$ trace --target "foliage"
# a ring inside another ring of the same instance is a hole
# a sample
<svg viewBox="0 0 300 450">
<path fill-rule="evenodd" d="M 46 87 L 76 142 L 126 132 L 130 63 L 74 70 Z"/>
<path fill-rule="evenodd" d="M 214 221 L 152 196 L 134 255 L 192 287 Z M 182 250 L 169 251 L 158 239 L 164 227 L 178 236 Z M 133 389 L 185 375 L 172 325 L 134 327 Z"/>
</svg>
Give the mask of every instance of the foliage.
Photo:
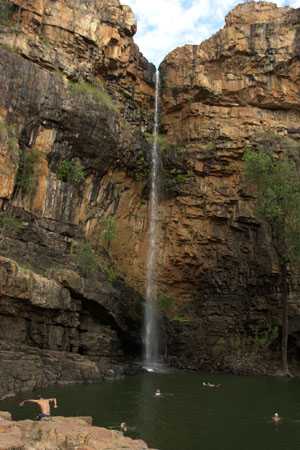
<svg viewBox="0 0 300 450">
<path fill-rule="evenodd" d="M 187 166 L 187 162 L 185 154 L 185 149 L 178 145 L 169 143 L 166 136 L 158 133 L 157 140 L 159 149 L 160 163 L 160 173 L 161 191 L 165 194 L 176 194 L 181 185 L 185 184 L 190 180 L 192 175 Z M 135 168 L 134 177 L 138 182 L 148 178 L 150 173 L 150 164 L 143 152 L 139 152 L 136 156 L 134 170 Z M 144 136 L 149 145 L 153 145 L 154 137 L 152 133 L 144 133 Z"/>
<path fill-rule="evenodd" d="M 85 178 L 85 174 L 84 169 L 81 164 L 80 161 L 75 161 L 65 160 L 60 163 L 60 164 L 58 168 L 57 175 L 60 180 L 64 182 L 70 183 L 75 185 L 79 185 Z"/>
<path fill-rule="evenodd" d="M 185 149 L 179 146 L 175 145 L 169 145 L 165 150 L 162 156 L 162 186 L 165 193 L 178 193 L 178 190 L 181 186 L 189 181 L 192 175 L 188 168 L 188 163 L 186 157 L 186 153 Z"/>
<path fill-rule="evenodd" d="M 84 242 L 80 243 L 79 247 L 76 250 L 75 255 L 75 259 L 78 266 L 81 274 L 86 277 L 90 276 L 88 275 L 93 275 L 98 269 L 98 265 L 96 256 L 91 246 L 88 242 L 84 241 Z"/>
<path fill-rule="evenodd" d="M 172 145 L 168 143 L 166 136 L 162 134 L 158 134 L 157 137 L 157 143 L 161 153 L 164 152 L 169 149 Z M 154 135 L 151 133 L 146 132 L 144 135 L 147 142 L 151 145 L 155 144 L 154 143 Z"/>
<path fill-rule="evenodd" d="M 172 318 L 173 323 L 174 322 L 177 322 L 179 324 L 190 324 L 192 322 L 191 318 L 188 317 L 184 315 L 177 315 Z"/>
<path fill-rule="evenodd" d="M 17 154 L 18 152 L 18 143 L 16 129 L 14 125 L 12 124 L 7 124 L 4 120 L 0 118 L 0 142 L 4 142 L 7 143 L 9 149 L 12 153 Z"/>
<path fill-rule="evenodd" d="M 0 216 L 0 227 L 1 233 L 6 233 L 4 232 L 8 231 L 16 233 L 22 230 L 24 226 L 23 222 L 19 219 L 5 213 L 1 213 Z"/>
<path fill-rule="evenodd" d="M 166 294 L 160 293 L 158 296 L 158 305 L 159 309 L 163 312 L 169 312 L 174 304 L 174 299 Z"/>
<path fill-rule="evenodd" d="M 146 158 L 146 154 L 143 149 L 139 149 L 133 156 L 132 171 L 131 169 L 130 173 L 134 179 L 134 180 L 139 181 L 146 180 L 149 176 L 150 170 L 150 166 L 147 156 Z"/>
<path fill-rule="evenodd" d="M 70 91 L 73 96 L 79 95 L 87 98 L 93 101 L 95 101 L 99 104 L 103 105 L 110 110 L 116 112 L 118 111 L 117 105 L 116 105 L 111 97 L 102 84 L 98 81 L 93 84 L 84 81 L 80 81 L 76 83 L 74 82 L 70 82 Z"/>
<path fill-rule="evenodd" d="M 106 266 L 104 269 L 105 275 L 106 273 L 107 278 L 110 283 L 114 283 L 118 278 L 118 274 L 114 267 L 112 266 Z"/>
<path fill-rule="evenodd" d="M 10 1 L 6 0 L 0 0 L 0 25 L 5 25 L 9 24 L 12 18 L 15 8 L 13 4 Z"/>
<path fill-rule="evenodd" d="M 104 219 L 102 223 L 103 224 L 102 239 L 103 245 L 108 249 L 110 248 L 111 244 L 116 237 L 116 220 L 114 216 L 109 216 Z"/>
<path fill-rule="evenodd" d="M 246 164 L 245 171 L 248 181 L 256 187 L 257 203 L 257 210 L 258 214 L 270 223 L 278 239 L 286 245 L 287 253 L 286 257 L 300 261 L 300 183 L 299 172 L 295 161 L 288 155 L 283 154 L 280 158 L 270 149 L 260 148 L 258 152 L 248 148 L 245 154 L 244 159 Z"/>
<path fill-rule="evenodd" d="M 177 302 L 175 298 L 169 295 L 163 293 L 159 293 L 157 301 L 157 305 L 160 312 L 166 315 L 169 319 L 171 321 L 175 323 L 183 325 L 192 323 L 192 319 L 188 311 L 182 309 L 182 305 Z"/>
<path fill-rule="evenodd" d="M 11 233 L 16 234 L 23 229 L 23 223 L 21 220 L 14 217 L 5 212 L 0 213 L 0 244 L 7 245 L 9 245 L 8 241 L 6 244 L 6 237 L 7 233 Z"/>
<path fill-rule="evenodd" d="M 272 231 L 273 243 L 276 250 L 280 265 L 280 290 L 282 302 L 282 340 L 281 344 L 282 354 L 282 374 L 289 375 L 287 350 L 288 346 L 288 323 L 289 281 L 289 262 L 299 265 L 300 261 L 300 190 L 299 165 L 299 145 L 285 147 L 283 137 L 276 139 L 272 137 L 267 146 L 265 138 L 257 144 L 256 151 L 250 148 L 246 152 L 244 158 L 246 164 L 245 171 L 247 180 L 255 187 L 256 193 L 257 213 L 269 223 Z"/>
<path fill-rule="evenodd" d="M 278 338 L 279 334 L 279 326 L 275 324 L 271 324 L 268 329 L 263 331 L 264 332 L 257 332 L 254 339 L 255 347 L 260 348 L 265 348 L 272 344 L 272 342 Z"/>
<path fill-rule="evenodd" d="M 36 170 L 36 165 L 40 158 L 39 152 L 35 149 L 32 149 L 22 153 L 18 173 L 17 172 L 16 184 L 17 188 L 21 191 L 23 195 L 30 194 L 33 192 L 36 186 L 36 179 L 37 175 Z"/>
</svg>

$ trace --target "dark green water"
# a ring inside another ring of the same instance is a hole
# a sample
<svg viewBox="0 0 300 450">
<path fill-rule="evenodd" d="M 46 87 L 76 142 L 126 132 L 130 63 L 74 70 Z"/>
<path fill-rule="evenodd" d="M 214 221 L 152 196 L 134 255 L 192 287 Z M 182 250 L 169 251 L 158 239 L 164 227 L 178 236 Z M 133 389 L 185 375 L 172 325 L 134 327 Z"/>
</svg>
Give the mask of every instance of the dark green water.
<svg viewBox="0 0 300 450">
<path fill-rule="evenodd" d="M 286 380 L 271 378 L 240 377 L 230 376 L 212 376 L 181 373 L 173 373 L 161 375 L 140 375 L 116 381 L 96 385 L 76 386 L 52 389 L 40 393 L 44 396 L 57 396 L 60 407 L 54 411 L 56 415 L 93 415 L 95 424 L 108 427 L 117 427 L 123 420 L 130 426 L 136 428 L 128 433 L 131 437 L 139 437 L 155 448 L 164 450 L 300 450 L 300 380 Z M 16 419 L 31 418 L 35 417 L 37 411 L 30 405 L 23 408 L 17 407 L 17 398 L 0 403 L 0 410 L 10 410 Z M 215 390 L 202 387 L 202 382 L 208 380 L 214 383 L 222 383 L 222 388 Z M 278 426 L 271 423 L 271 416 L 277 410 L 284 419 Z M 152 395 L 158 386 L 165 395 L 161 398 L 156 398 Z"/>
</svg>

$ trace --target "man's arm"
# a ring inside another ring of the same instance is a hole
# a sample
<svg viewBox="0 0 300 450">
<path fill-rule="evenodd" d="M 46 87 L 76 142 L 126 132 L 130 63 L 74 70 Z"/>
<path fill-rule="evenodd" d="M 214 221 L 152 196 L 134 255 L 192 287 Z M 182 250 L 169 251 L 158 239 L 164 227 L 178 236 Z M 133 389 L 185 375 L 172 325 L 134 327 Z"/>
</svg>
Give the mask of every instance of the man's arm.
<svg viewBox="0 0 300 450">
<path fill-rule="evenodd" d="M 35 403 L 39 404 L 39 401 L 33 399 L 30 399 L 22 401 L 19 405 L 22 406 L 24 406 L 25 403 L 30 403 L 28 402 Z"/>
</svg>

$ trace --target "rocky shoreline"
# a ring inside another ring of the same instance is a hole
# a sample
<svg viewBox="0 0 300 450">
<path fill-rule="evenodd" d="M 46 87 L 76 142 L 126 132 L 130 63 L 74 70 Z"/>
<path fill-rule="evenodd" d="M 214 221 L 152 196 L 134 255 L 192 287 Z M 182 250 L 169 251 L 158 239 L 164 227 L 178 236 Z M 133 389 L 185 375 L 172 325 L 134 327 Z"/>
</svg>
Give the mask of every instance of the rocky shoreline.
<svg viewBox="0 0 300 450">
<path fill-rule="evenodd" d="M 11 415 L 7 412 L 0 412 L 0 446 L 1 450 L 73 450 L 103 450 L 107 449 L 114 450 L 144 450 L 149 449 L 146 443 L 141 440 L 134 440 L 123 435 L 123 433 L 113 430 L 92 426 L 92 417 L 86 417 L 69 418 L 63 417 L 54 417 L 38 422 L 28 420 L 16 422 L 12 420 Z"/>
</svg>

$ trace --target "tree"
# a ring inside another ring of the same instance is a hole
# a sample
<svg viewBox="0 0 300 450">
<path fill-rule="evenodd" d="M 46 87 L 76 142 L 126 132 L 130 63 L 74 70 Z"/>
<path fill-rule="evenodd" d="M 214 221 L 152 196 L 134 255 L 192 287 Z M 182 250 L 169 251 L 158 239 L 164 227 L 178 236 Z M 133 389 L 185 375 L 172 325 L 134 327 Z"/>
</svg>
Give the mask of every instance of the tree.
<svg viewBox="0 0 300 450">
<path fill-rule="evenodd" d="M 258 144 L 256 149 L 248 149 L 244 155 L 246 180 L 255 187 L 257 214 L 271 226 L 273 243 L 277 254 L 280 266 L 280 281 L 283 313 L 282 320 L 282 369 L 283 375 L 289 375 L 287 348 L 288 350 L 288 304 L 290 285 L 289 281 L 290 265 L 300 265 L 300 181 L 297 160 L 299 156 L 299 148 L 290 145 L 290 140 L 279 139 L 273 141 L 269 139 L 266 147 L 266 142 Z"/>
</svg>

